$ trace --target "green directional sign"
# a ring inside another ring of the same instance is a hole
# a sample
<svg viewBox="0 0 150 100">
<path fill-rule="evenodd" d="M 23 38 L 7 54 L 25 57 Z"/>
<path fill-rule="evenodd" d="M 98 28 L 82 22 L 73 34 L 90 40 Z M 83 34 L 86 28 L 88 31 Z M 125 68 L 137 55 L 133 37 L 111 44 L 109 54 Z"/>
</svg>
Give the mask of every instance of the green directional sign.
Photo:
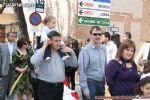
<svg viewBox="0 0 150 100">
<path fill-rule="evenodd" d="M 110 20 L 108 19 L 100 18 L 86 17 L 82 16 L 78 16 L 78 24 L 85 25 L 92 25 L 105 26 L 109 26 L 110 24 Z"/>
<path fill-rule="evenodd" d="M 110 1 L 112 0 L 78 0 L 78 24 L 83 25 L 94 25 L 105 26 L 109 26 L 110 24 Z"/>
</svg>

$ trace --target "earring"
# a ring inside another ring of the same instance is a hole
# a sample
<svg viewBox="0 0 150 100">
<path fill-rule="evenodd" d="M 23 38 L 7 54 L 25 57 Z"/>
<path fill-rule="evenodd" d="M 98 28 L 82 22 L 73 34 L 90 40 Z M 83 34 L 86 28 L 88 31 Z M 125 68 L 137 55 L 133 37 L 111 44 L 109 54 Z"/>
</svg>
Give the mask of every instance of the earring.
<svg viewBox="0 0 150 100">
<path fill-rule="evenodd" d="M 144 91 L 142 87 L 141 88 L 142 93 Z"/>
</svg>

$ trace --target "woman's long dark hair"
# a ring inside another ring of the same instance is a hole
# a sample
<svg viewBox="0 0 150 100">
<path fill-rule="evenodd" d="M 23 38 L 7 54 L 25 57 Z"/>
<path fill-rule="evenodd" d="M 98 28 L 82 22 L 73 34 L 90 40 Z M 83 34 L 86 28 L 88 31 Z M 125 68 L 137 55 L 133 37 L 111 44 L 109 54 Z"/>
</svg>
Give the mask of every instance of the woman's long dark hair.
<svg viewBox="0 0 150 100">
<path fill-rule="evenodd" d="M 74 51 L 78 59 L 79 51 L 79 46 L 77 45 L 79 45 L 77 40 L 76 39 L 72 39 L 69 41 L 67 41 L 67 46 L 70 47 L 70 42 L 72 46 L 72 48 Z"/>
</svg>

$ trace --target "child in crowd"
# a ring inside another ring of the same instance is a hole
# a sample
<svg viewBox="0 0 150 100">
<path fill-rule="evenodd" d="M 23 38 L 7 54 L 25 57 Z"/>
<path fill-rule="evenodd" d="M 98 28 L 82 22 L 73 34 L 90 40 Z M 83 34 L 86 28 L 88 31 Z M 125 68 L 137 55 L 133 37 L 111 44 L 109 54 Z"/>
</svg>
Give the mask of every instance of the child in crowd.
<svg viewBox="0 0 150 100">
<path fill-rule="evenodd" d="M 145 60 L 141 62 L 140 65 L 141 79 L 147 76 L 150 76 L 150 61 L 149 60 Z"/>
<path fill-rule="evenodd" d="M 141 79 L 138 84 L 136 91 L 136 92 L 139 96 L 140 100 L 150 100 L 150 76 L 146 76 L 146 77 Z M 136 100 L 135 98 L 134 100 Z"/>
<path fill-rule="evenodd" d="M 48 35 L 51 31 L 55 31 L 56 23 L 56 18 L 52 16 L 47 16 L 44 20 L 43 22 L 45 26 L 44 27 L 41 31 L 41 37 L 40 44 L 38 45 L 41 45 L 37 47 L 40 47 L 36 49 L 38 49 L 42 47 L 44 41 L 47 37 L 47 33 Z M 44 55 L 44 59 L 46 59 L 46 61 L 50 62 L 51 53 L 50 50 L 50 46 L 48 46 L 45 51 Z M 59 53 L 63 60 L 67 59 L 67 58 L 70 56 L 63 53 L 59 50 Z M 60 46 L 63 47 L 64 45 L 62 41 L 61 40 L 62 45 Z"/>
<path fill-rule="evenodd" d="M 150 99 L 150 61 L 148 60 L 144 60 L 140 62 L 139 65 L 139 71 L 141 75 L 141 79 L 138 84 L 136 91 L 137 94 L 140 99 L 141 100 L 150 100 L 149 97 Z M 132 100 L 136 100 L 138 99 L 134 99 Z"/>
<path fill-rule="evenodd" d="M 42 42 L 47 38 L 47 34 L 50 32 L 55 30 L 56 32 L 55 26 L 56 28 L 56 18 L 52 16 L 49 16 L 45 17 L 45 19 L 43 21 L 44 26 L 45 25 L 41 31 L 41 42 Z"/>
</svg>

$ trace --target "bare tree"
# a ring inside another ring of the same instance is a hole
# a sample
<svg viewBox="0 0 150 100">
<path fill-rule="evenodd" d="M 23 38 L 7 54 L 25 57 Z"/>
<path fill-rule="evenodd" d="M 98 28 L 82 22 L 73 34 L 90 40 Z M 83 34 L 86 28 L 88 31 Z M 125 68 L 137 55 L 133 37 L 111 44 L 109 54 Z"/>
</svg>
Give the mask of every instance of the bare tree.
<svg viewBox="0 0 150 100">
<path fill-rule="evenodd" d="M 15 13 L 17 17 L 19 27 L 20 31 L 20 36 L 25 38 L 29 40 L 29 36 L 27 28 L 27 24 L 25 18 L 23 10 L 23 7 L 21 6 L 15 6 L 14 9 Z M 22 3 L 21 0 L 13 0 L 13 3 L 21 4 Z"/>
<path fill-rule="evenodd" d="M 1 6 L 0 10 L 0 14 L 2 14 L 6 6 L 5 7 L 4 0 L 0 0 L 0 4 Z M 7 0 L 5 2 L 5 3 L 7 2 L 11 2 Z"/>
<path fill-rule="evenodd" d="M 2 5 L 2 8 L 0 9 L 0 13 L 1 15 L 4 10 L 6 6 L 4 5 Z"/>
</svg>

